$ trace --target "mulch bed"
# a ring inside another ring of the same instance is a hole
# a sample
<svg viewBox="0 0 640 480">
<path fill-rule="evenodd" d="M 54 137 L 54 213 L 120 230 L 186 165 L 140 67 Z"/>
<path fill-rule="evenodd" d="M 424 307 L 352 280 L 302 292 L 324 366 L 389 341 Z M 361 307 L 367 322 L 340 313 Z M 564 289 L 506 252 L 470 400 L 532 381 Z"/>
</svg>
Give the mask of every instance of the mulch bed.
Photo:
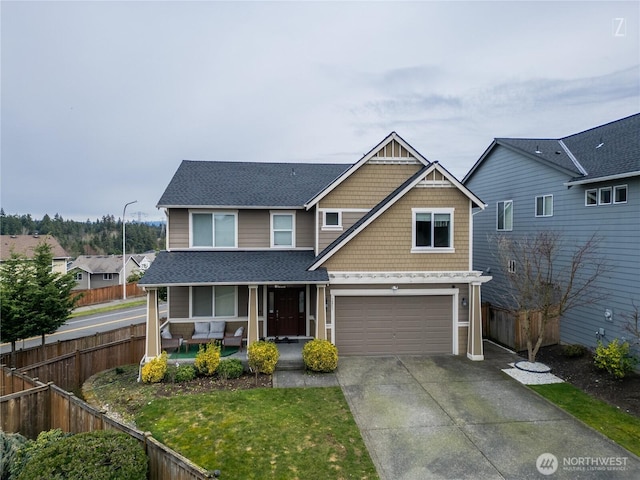
<svg viewBox="0 0 640 480">
<path fill-rule="evenodd" d="M 156 392 L 156 396 L 161 397 L 172 396 L 176 394 L 197 393 L 202 393 L 221 390 L 232 391 L 256 388 L 272 388 L 272 377 L 269 375 L 259 374 L 256 381 L 256 377 L 254 374 L 244 373 L 240 378 L 223 380 L 216 377 L 199 377 L 191 381 L 178 383 L 160 383 Z"/>
<path fill-rule="evenodd" d="M 594 366 L 592 353 L 588 352 L 577 358 L 566 357 L 563 353 L 563 347 L 558 345 L 541 348 L 535 360 L 545 364 L 552 368 L 551 373 L 559 377 L 590 395 L 635 416 L 640 418 L 640 374 L 634 373 L 621 380 L 617 380 L 606 372 L 598 369 Z M 526 352 L 520 352 L 520 355 L 526 358 Z"/>
</svg>

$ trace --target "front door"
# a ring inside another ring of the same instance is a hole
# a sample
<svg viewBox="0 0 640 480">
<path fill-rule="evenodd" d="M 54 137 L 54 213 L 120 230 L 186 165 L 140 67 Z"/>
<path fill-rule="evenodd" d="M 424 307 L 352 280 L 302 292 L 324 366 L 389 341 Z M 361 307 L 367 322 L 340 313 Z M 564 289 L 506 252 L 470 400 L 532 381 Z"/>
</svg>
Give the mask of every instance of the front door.
<svg viewBox="0 0 640 480">
<path fill-rule="evenodd" d="M 268 312 L 267 335 L 280 337 L 289 336 L 300 336 L 305 335 L 306 331 L 305 318 L 305 292 L 304 288 L 295 287 L 297 288 L 273 288 L 268 290 Z"/>
</svg>

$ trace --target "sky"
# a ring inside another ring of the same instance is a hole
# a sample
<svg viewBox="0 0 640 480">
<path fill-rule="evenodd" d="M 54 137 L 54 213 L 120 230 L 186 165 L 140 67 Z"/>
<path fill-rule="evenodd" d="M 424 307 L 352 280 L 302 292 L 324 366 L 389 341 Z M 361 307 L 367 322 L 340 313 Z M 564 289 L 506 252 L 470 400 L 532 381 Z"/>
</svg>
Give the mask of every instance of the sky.
<svg viewBox="0 0 640 480">
<path fill-rule="evenodd" d="M 165 217 L 155 206 L 182 160 L 210 160 L 353 163 L 394 130 L 431 162 L 437 160 L 460 180 L 496 137 L 559 138 L 640 112 L 640 3 L 636 1 L 506 2 L 213 2 L 122 1 L 0 2 L 1 77 L 0 92 L 0 203 L 6 214 L 56 215 L 80 221 L 111 215 L 121 219 L 125 203 L 138 200 L 126 210 L 126 220 L 155 221 Z"/>
</svg>

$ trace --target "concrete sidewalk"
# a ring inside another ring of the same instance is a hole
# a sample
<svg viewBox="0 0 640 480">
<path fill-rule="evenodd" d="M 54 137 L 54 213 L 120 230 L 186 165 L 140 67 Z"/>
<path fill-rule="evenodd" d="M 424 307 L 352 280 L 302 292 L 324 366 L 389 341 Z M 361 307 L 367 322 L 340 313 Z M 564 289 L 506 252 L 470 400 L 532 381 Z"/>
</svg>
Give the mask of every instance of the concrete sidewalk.
<svg viewBox="0 0 640 480">
<path fill-rule="evenodd" d="M 336 374 L 309 374 L 302 371 L 275 371 L 273 387 L 302 387 L 341 386 L 381 480 L 466 479 L 480 480 L 487 479 L 635 479 L 640 478 L 640 459 L 563 411 L 501 371 L 520 358 L 515 354 L 485 341 L 485 361 L 475 362 L 456 356 L 341 357 Z"/>
</svg>

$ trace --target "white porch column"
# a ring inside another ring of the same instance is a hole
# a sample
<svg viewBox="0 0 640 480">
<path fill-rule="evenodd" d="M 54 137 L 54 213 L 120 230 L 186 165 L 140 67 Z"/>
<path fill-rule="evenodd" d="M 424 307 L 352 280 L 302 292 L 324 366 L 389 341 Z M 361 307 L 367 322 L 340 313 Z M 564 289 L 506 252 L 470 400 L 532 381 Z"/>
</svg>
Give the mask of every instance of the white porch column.
<svg viewBox="0 0 640 480">
<path fill-rule="evenodd" d="M 467 357 L 472 360 L 477 361 L 484 360 L 482 336 L 482 320 L 481 297 L 481 282 L 475 282 L 470 284 L 470 313 L 468 339 Z"/>
<path fill-rule="evenodd" d="M 259 339 L 258 322 L 258 285 L 249 285 L 248 308 L 248 318 L 247 341 L 247 346 Z"/>
<path fill-rule="evenodd" d="M 316 288 L 316 326 L 315 337 L 318 339 L 326 340 L 326 285 L 317 285 Z"/>
<path fill-rule="evenodd" d="M 157 288 L 147 288 L 147 308 L 146 331 L 145 360 L 149 360 L 161 354 L 160 348 L 161 350 L 159 327 L 158 291 Z"/>
</svg>

